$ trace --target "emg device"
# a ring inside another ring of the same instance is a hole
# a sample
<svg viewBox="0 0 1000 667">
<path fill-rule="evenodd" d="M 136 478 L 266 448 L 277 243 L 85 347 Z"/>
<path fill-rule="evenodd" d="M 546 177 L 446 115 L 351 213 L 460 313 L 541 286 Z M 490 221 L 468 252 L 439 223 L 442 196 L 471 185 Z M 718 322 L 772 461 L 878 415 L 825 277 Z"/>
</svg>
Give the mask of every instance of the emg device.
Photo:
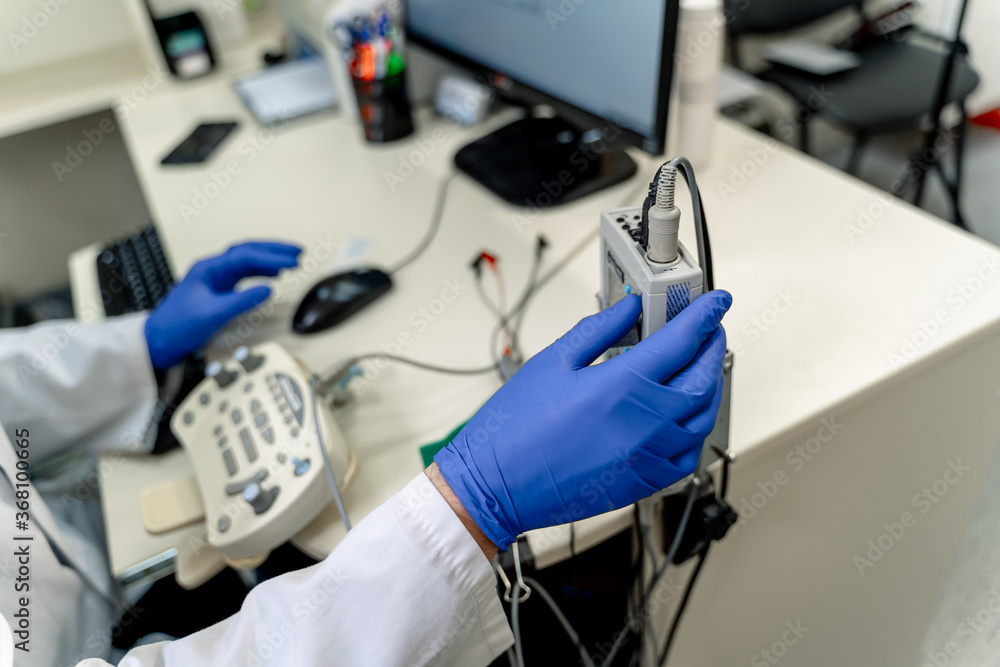
<svg viewBox="0 0 1000 667">
<path fill-rule="evenodd" d="M 601 291 L 601 308 L 607 308 L 632 292 L 642 299 L 642 311 L 635 327 L 609 350 L 608 356 L 620 355 L 661 328 L 700 295 L 713 289 L 712 259 L 703 207 L 693 169 L 688 159 L 677 157 L 661 166 L 650 185 L 646 200 L 639 206 L 602 212 L 600 225 Z M 730 395 L 733 354 L 727 351 L 723 376 L 723 399 L 715 429 L 706 440 L 699 468 L 700 472 L 729 448 Z M 676 202 L 676 182 L 678 174 L 682 174 L 688 183 L 698 246 L 696 253 L 690 252 L 678 239 L 682 213 Z"/>
<path fill-rule="evenodd" d="M 705 274 L 699 257 L 704 255 L 704 229 L 703 218 L 696 183 L 691 189 L 696 211 L 696 224 L 699 230 L 699 256 L 693 255 L 677 240 L 682 211 L 675 205 L 676 178 L 679 168 L 684 169 L 690 183 L 695 182 L 690 166 L 684 158 L 678 158 L 662 166 L 650 186 L 649 195 L 641 207 L 623 208 L 602 213 L 600 227 L 601 237 L 602 284 L 601 303 L 603 308 L 609 307 L 629 293 L 637 294 L 642 300 L 642 312 L 634 329 L 617 343 L 609 353 L 614 356 L 633 346 L 663 326 L 706 290 Z"/>
</svg>

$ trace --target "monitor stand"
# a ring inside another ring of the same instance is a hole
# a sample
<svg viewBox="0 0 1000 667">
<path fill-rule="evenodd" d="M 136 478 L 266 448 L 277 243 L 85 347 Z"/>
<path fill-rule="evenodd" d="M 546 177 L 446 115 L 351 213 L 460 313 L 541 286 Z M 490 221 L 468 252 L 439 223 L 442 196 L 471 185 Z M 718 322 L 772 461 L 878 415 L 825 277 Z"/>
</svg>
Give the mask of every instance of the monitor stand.
<svg viewBox="0 0 1000 667">
<path fill-rule="evenodd" d="M 456 154 L 455 161 L 457 167 L 506 201 L 519 206 L 543 208 L 566 203 L 628 179 L 636 173 L 637 165 L 622 148 L 598 133 L 593 143 L 584 143 L 580 129 L 561 118 L 528 117 L 512 123 L 464 147 Z"/>
</svg>

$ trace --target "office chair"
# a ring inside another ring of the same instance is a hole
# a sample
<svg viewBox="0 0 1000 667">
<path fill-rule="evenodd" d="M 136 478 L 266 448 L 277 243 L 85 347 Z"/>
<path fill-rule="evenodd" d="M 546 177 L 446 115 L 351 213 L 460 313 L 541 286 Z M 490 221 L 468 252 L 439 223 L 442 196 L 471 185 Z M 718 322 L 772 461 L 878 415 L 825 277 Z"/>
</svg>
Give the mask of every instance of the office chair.
<svg viewBox="0 0 1000 667">
<path fill-rule="evenodd" d="M 980 79 L 968 62 L 968 49 L 961 36 L 968 0 L 961 4 L 954 40 L 925 35 L 940 44 L 938 51 L 897 37 L 875 38 L 855 51 L 862 61 L 857 68 L 827 76 L 819 76 L 781 65 L 775 65 L 756 75 L 782 88 L 798 103 L 813 110 L 799 125 L 800 150 L 809 153 L 808 117 L 817 114 L 854 133 L 855 140 L 847 166 L 848 173 L 856 174 L 862 152 L 872 134 L 917 127 L 929 117 L 931 127 L 924 135 L 920 153 L 911 158 L 905 176 L 893 189 L 893 194 L 902 198 L 911 181 L 916 180 L 915 205 L 921 206 L 927 172 L 935 168 L 949 192 L 956 225 L 967 228 L 960 206 L 960 188 L 966 124 L 965 100 L 977 86 Z M 740 67 L 739 39 L 747 35 L 766 35 L 795 29 L 847 8 L 853 8 L 863 21 L 863 0 L 726 0 L 730 57 L 735 66 Z M 961 117 L 955 137 L 955 179 L 948 178 L 935 143 L 942 128 L 941 113 L 950 104 L 957 104 Z M 818 105 L 815 90 L 826 91 Z"/>
</svg>

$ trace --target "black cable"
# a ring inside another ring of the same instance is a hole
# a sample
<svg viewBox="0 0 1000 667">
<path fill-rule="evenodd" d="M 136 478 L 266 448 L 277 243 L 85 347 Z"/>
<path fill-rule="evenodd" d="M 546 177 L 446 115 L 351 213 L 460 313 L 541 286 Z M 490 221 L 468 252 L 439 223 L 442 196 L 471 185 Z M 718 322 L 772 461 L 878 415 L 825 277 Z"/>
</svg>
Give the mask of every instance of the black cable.
<svg viewBox="0 0 1000 667">
<path fill-rule="evenodd" d="M 710 291 L 714 289 L 714 269 L 712 259 L 711 248 L 703 202 L 697 183 L 693 167 L 685 157 L 677 157 L 669 161 L 666 165 L 680 170 L 688 185 L 692 201 L 693 213 L 696 223 L 695 228 L 697 240 L 699 261 L 703 271 L 704 277 L 705 291 Z"/>
<path fill-rule="evenodd" d="M 708 540 L 698 555 L 698 560 L 686 586 L 683 596 L 676 612 L 667 636 L 665 644 L 656 664 L 662 667 L 666 664 L 667 659 L 681 621 L 699 575 L 707 558 L 712 542 Z M 730 466 L 730 458 L 717 450 L 722 461 L 722 466 L 719 498 L 725 503 L 728 493 Z"/>
<path fill-rule="evenodd" d="M 457 173 L 453 172 L 440 184 L 431 219 L 430 227 L 418 246 L 387 272 L 392 276 L 419 258 L 428 248 L 435 237 L 442 221 L 447 192 L 451 183 L 457 178 Z"/>
<path fill-rule="evenodd" d="M 699 553 L 698 560 L 691 574 L 681 601 L 673 619 L 665 644 L 656 664 L 662 667 L 666 662 L 668 656 L 673 643 L 682 618 L 692 593 L 695 584 L 706 560 L 712 543 L 710 539 Z"/>
</svg>

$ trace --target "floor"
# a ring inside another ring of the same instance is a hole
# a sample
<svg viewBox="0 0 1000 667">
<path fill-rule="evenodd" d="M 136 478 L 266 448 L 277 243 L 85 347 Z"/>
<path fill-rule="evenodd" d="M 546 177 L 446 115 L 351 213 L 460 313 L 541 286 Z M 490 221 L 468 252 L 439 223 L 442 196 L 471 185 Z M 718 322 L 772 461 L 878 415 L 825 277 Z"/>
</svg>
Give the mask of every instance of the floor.
<svg viewBox="0 0 1000 667">
<path fill-rule="evenodd" d="M 975 667 L 1000 666 L 1000 510 L 1000 463 L 999 459 L 990 476 L 978 509 L 974 516 L 935 618 L 926 632 L 923 645 L 915 648 L 912 667 Z M 963 214 L 972 232 L 996 245 L 1000 243 L 1000 131 L 970 125 L 967 139 L 962 190 Z M 873 139 L 864 153 L 857 173 L 858 177 L 885 190 L 900 176 L 909 156 L 921 146 L 921 135 L 914 131 L 883 136 Z M 852 144 L 851 136 L 821 121 L 814 120 L 810 136 L 813 154 L 830 165 L 844 169 L 848 163 Z M 929 178 L 923 208 L 945 219 L 952 220 L 950 201 L 937 176 Z M 773 122 L 775 110 L 783 114 L 792 112 L 779 100 L 770 100 L 770 113 L 766 114 Z M 953 155 L 946 154 L 947 165 L 951 168 Z"/>
</svg>

